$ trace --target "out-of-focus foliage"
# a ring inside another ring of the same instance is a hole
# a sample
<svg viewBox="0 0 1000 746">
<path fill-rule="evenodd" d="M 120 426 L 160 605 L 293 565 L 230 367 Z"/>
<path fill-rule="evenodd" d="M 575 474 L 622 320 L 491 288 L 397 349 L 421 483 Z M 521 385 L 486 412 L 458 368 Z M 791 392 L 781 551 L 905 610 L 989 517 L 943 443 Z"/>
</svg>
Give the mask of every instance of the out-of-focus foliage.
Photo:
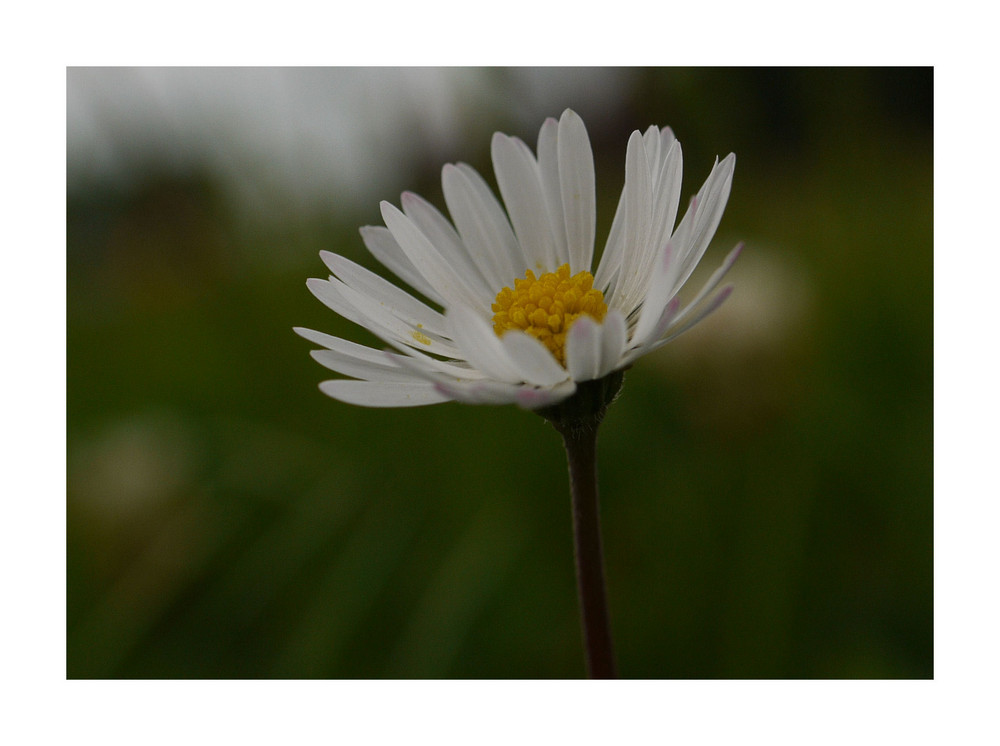
<svg viewBox="0 0 1000 746">
<path fill-rule="evenodd" d="M 379 222 L 377 200 L 364 207 L 331 197 L 325 210 L 278 204 L 259 211 L 250 165 L 241 192 L 207 160 L 177 169 L 138 159 L 127 180 L 72 179 L 68 202 L 68 677 L 141 677 L 577 677 L 584 671 L 576 604 L 567 480 L 560 439 L 539 417 L 513 408 L 475 408 L 453 404 L 409 410 L 365 410 L 327 400 L 315 387 L 325 374 L 290 328 L 305 326 L 370 342 L 372 338 L 325 309 L 305 289 L 305 278 L 326 273 L 316 253 L 326 247 L 375 268 L 356 233 L 358 225 Z M 623 676 L 640 678 L 793 677 L 925 678 L 932 676 L 932 73 L 929 69 L 693 70 L 606 70 L 607 96 L 570 84 L 582 71 L 464 71 L 463 90 L 473 104 L 455 108 L 453 129 L 466 133 L 455 147 L 437 143 L 434 156 L 471 162 L 492 182 L 488 134 L 499 128 L 533 143 L 542 119 L 572 105 L 587 121 L 598 165 L 599 243 L 609 227 L 624 176 L 624 145 L 632 129 L 671 124 L 684 146 L 685 196 L 695 193 L 716 154 L 738 153 L 730 206 L 703 269 L 707 274 L 738 239 L 748 246 L 732 274 L 737 291 L 717 316 L 633 368 L 600 433 L 601 491 L 612 615 Z M 442 160 L 416 157 L 384 183 L 382 198 L 397 202 L 399 189 L 419 191 L 443 208 L 437 181 Z M 262 107 L 282 106 L 280 85 L 261 90 Z M 115 143 L 131 136 L 116 120 L 101 123 Z M 400 114 L 400 138 L 423 145 Z M 324 96 L 323 71 L 311 71 L 315 96 Z M 86 92 L 70 71 L 70 95 Z"/>
</svg>

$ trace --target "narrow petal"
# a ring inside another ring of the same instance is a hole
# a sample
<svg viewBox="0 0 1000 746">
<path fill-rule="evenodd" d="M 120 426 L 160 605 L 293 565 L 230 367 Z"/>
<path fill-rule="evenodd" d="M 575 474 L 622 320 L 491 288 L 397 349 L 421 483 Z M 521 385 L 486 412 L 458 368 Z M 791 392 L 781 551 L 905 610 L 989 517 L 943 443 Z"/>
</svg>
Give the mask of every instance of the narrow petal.
<svg viewBox="0 0 1000 746">
<path fill-rule="evenodd" d="M 492 156 L 498 185 L 518 241 L 522 248 L 527 266 L 537 273 L 556 270 L 556 250 L 538 165 L 527 146 L 519 140 L 496 132 L 492 141 Z"/>
<path fill-rule="evenodd" d="M 564 212 L 562 201 L 559 171 L 558 139 L 559 125 L 558 121 L 549 117 L 540 128 L 537 148 L 539 169 L 545 200 L 545 204 L 550 223 L 556 251 L 556 267 L 571 261 L 567 241 Z"/>
<path fill-rule="evenodd" d="M 542 386 L 551 386 L 565 380 L 569 377 L 567 370 L 560 366 L 552 354 L 541 342 L 527 334 L 516 330 L 512 330 L 505 333 L 500 340 L 507 353 L 524 376 L 524 380 L 529 383 Z"/>
<path fill-rule="evenodd" d="M 731 154 L 715 166 L 679 225 L 673 239 L 681 266 L 677 281 L 676 289 L 682 286 L 690 276 L 705 252 L 720 222 L 730 194 L 735 163 L 735 156 Z"/>
<path fill-rule="evenodd" d="M 551 387 L 545 388 L 532 388 L 524 385 L 517 391 L 516 402 L 523 409 L 534 410 L 553 405 L 571 396 L 576 390 L 576 383 L 571 380 L 565 380 Z"/>
<path fill-rule="evenodd" d="M 567 335 L 565 352 L 568 372 L 576 382 L 591 380 L 599 376 L 601 364 L 601 334 L 599 324 L 588 316 L 581 316 L 572 324 Z"/>
<path fill-rule="evenodd" d="M 460 358 L 460 352 L 448 337 L 438 334 L 433 330 L 425 327 L 418 321 L 414 325 L 414 320 L 393 312 L 393 308 L 382 299 L 371 297 L 352 288 L 331 277 L 329 282 L 346 302 L 359 311 L 363 318 L 365 326 L 385 340 L 391 343 L 395 340 L 401 344 L 425 352 L 452 358 Z"/>
<path fill-rule="evenodd" d="M 690 320 L 676 328 L 671 330 L 669 335 L 652 345 L 649 349 L 654 350 L 672 341 L 688 330 L 695 326 L 720 307 L 731 294 L 734 287 L 730 285 L 725 287 L 705 306 Z"/>
<path fill-rule="evenodd" d="M 320 255 L 327 267 L 346 284 L 359 292 L 379 301 L 400 318 L 407 321 L 414 327 L 420 327 L 430 333 L 447 336 L 445 317 L 378 275 L 343 257 L 323 250 Z"/>
<path fill-rule="evenodd" d="M 293 331 L 300 336 L 321 346 L 330 349 L 336 346 L 338 342 L 345 341 L 340 338 L 321 332 L 301 327 L 294 327 Z"/>
<path fill-rule="evenodd" d="M 648 352 L 655 341 L 663 337 L 666 331 L 673 322 L 677 314 L 680 304 L 679 299 L 675 296 L 666 306 L 652 331 L 646 335 L 646 341 L 639 342 L 634 336 L 630 347 L 623 356 L 622 366 L 630 364 L 635 360 Z"/>
<path fill-rule="evenodd" d="M 297 334 L 326 349 L 311 351 L 312 357 L 325 367 L 348 376 L 365 380 L 388 382 L 411 382 L 420 378 L 413 370 L 397 364 L 394 360 L 387 358 L 386 352 L 364 346 L 350 341 L 312 330 L 301 328 L 294 328 Z"/>
<path fill-rule="evenodd" d="M 595 277 L 595 285 L 608 295 L 619 285 L 618 280 L 624 266 L 633 267 L 643 261 L 639 254 L 649 257 L 648 252 L 643 252 L 625 232 L 628 221 L 625 203 L 628 193 L 642 192 L 642 173 L 637 158 L 640 151 L 645 151 L 652 194 L 649 235 L 647 249 L 653 251 L 664 244 L 671 234 L 676 217 L 681 188 L 682 158 L 680 145 L 669 128 L 660 129 L 652 125 L 641 137 L 642 145 L 641 149 L 630 139 L 631 150 L 626 156 L 626 185 L 620 197 L 602 258 Z M 634 303 L 645 293 L 640 283 L 637 288 L 630 284 L 629 291 L 621 290 L 616 293 L 622 308 Z M 633 268 L 628 274 L 637 274 Z M 625 299 L 626 292 L 631 296 Z"/>
<path fill-rule="evenodd" d="M 638 322 L 633 332 L 632 339 L 634 344 L 645 345 L 649 340 L 649 335 L 661 317 L 662 313 L 674 294 L 675 281 L 680 268 L 671 241 L 661 251 L 652 269 L 647 292 L 643 300 Z"/>
<path fill-rule="evenodd" d="M 511 283 L 515 277 L 523 276 L 527 265 L 505 213 L 486 183 L 478 173 L 466 164 L 448 164 L 442 170 L 442 181 L 446 203 L 463 242 L 492 289 L 493 294 Z"/>
<path fill-rule="evenodd" d="M 456 401 L 469 404 L 483 404 L 498 405 L 515 403 L 522 388 L 522 385 L 491 380 L 484 380 L 480 381 L 465 381 L 441 382 L 434 384 L 436 390 L 447 397 Z"/>
<path fill-rule="evenodd" d="M 343 284 L 340 280 L 332 278 L 328 280 L 311 279 L 307 281 L 307 286 L 319 300 L 340 315 L 372 332 L 388 343 L 395 346 L 402 345 L 413 347 L 423 351 L 454 358 L 461 356 L 457 348 L 445 341 L 424 333 L 420 328 L 411 325 L 401 320 L 377 302 Z"/>
<path fill-rule="evenodd" d="M 664 157 L 657 167 L 654 181 L 653 210 L 650 242 L 656 247 L 661 247 L 671 236 L 676 218 L 681 194 L 683 158 L 680 144 L 674 140 L 669 150 L 664 152 Z"/>
<path fill-rule="evenodd" d="M 430 382 L 462 380 L 473 381 L 483 380 L 488 377 L 481 371 L 460 362 L 451 362 L 437 359 L 410 349 L 401 349 L 400 352 L 385 351 L 383 354 L 389 358 L 395 365 L 410 372 L 417 377 Z"/>
<path fill-rule="evenodd" d="M 631 136 L 627 147 L 625 184 L 619 207 L 622 217 L 616 220 L 618 228 L 614 235 L 614 245 L 610 241 L 602 263 L 616 261 L 615 254 L 619 254 L 620 269 L 609 299 L 617 308 L 626 309 L 633 307 L 638 295 L 637 289 L 647 281 L 653 251 L 649 239 L 652 216 L 652 180 L 640 133 L 636 130 Z M 594 282 L 600 287 L 612 278 L 606 277 L 599 267 L 602 283 Z"/>
<path fill-rule="evenodd" d="M 345 403 L 376 408 L 421 406 L 445 402 L 452 399 L 433 384 L 423 382 L 415 383 L 387 383 L 347 380 L 331 380 L 322 382 L 319 386 L 322 392 L 331 397 Z"/>
<path fill-rule="evenodd" d="M 741 241 L 727 256 L 719 268 L 715 271 L 692 301 L 677 315 L 675 322 L 679 322 L 708 295 L 715 289 L 736 261 L 745 246 Z"/>
<path fill-rule="evenodd" d="M 422 274 L 413 264 L 400 247 L 388 229 L 383 226 L 364 226 L 360 230 L 363 241 L 371 254 L 382 264 L 398 277 L 429 299 L 443 306 L 444 301 L 440 294 L 429 284 Z"/>
<path fill-rule="evenodd" d="M 582 120 L 574 111 L 567 109 L 560 118 L 558 134 L 558 154 L 560 189 L 571 269 L 573 273 L 590 269 L 593 256 L 596 218 L 595 176 L 593 157 L 589 138 Z"/>
<path fill-rule="evenodd" d="M 412 220 L 396 207 L 387 202 L 381 202 L 381 209 L 386 225 L 401 248 L 413 265 L 417 267 L 426 280 L 446 302 L 445 305 L 461 303 L 486 310 L 492 298 L 485 299 L 473 289 L 461 274 L 443 257 L 441 253 Z"/>
<path fill-rule="evenodd" d="M 594 286 L 601 290 L 607 298 L 611 298 L 618 281 L 625 254 L 624 231 L 626 208 L 626 192 L 623 188 L 612 222 L 604 249 L 597 270 L 594 274 Z"/>
<path fill-rule="evenodd" d="M 669 127 L 664 127 L 660 129 L 661 151 L 663 153 L 668 153 L 674 142 L 676 142 L 676 138 L 671 128 Z"/>
<path fill-rule="evenodd" d="M 483 272 L 472 256 L 456 230 L 440 211 L 421 197 L 411 192 L 404 192 L 401 197 L 401 204 L 403 211 L 421 231 L 444 259 L 456 272 L 460 274 L 473 291 L 485 298 L 491 298 L 495 293 Z"/>
<path fill-rule="evenodd" d="M 576 384 L 572 381 L 568 380 L 547 388 L 540 388 L 522 384 L 514 384 L 495 381 L 467 381 L 443 382 L 436 384 L 437 390 L 454 400 L 470 404 L 502 404 L 515 403 L 526 409 L 536 409 L 553 405 L 572 395 L 576 389 Z"/>
<path fill-rule="evenodd" d="M 309 291 L 326 306 L 341 316 L 358 325 L 365 327 L 366 318 L 343 299 L 329 280 L 323 280 L 315 278 L 309 278 L 306 283 Z"/>
<path fill-rule="evenodd" d="M 616 308 L 608 311 L 601 325 L 601 353 L 599 370 L 596 377 L 600 378 L 617 369 L 621 364 L 623 354 L 627 340 L 627 328 L 624 316 Z"/>
<path fill-rule="evenodd" d="M 524 376 L 523 380 L 530 386 L 550 388 L 568 380 L 568 372 L 558 365 L 548 350 L 536 340 L 520 332 L 508 332 L 503 339 L 505 351 Z M 466 368 L 454 363 L 442 361 L 423 355 L 413 355 L 407 350 L 405 354 L 385 353 L 394 364 L 429 382 L 448 384 L 458 381 L 468 383 L 490 379 L 485 372 L 475 368 Z M 528 344 L 518 344 L 518 337 L 524 337 Z M 535 344 L 535 349 L 530 348 L 529 344 Z"/>
<path fill-rule="evenodd" d="M 465 367 L 459 362 L 449 362 L 431 357 L 420 350 L 397 344 L 392 345 L 402 354 L 395 354 L 361 345 L 321 332 L 295 326 L 293 331 L 308 340 L 326 349 L 345 353 L 366 361 L 387 363 L 394 369 L 403 369 L 425 380 L 433 380 L 430 375 L 445 375 L 453 378 L 472 379 L 484 378 L 480 371 Z"/>
<path fill-rule="evenodd" d="M 346 376 L 367 381 L 390 383 L 412 383 L 422 380 L 410 372 L 400 368 L 386 359 L 385 355 L 370 348 L 366 348 L 378 358 L 369 360 L 338 350 L 325 349 L 311 351 L 311 357 L 328 369 Z"/>
<path fill-rule="evenodd" d="M 447 318 L 451 327 L 452 337 L 462 356 L 474 366 L 496 380 L 512 383 L 518 383 L 526 380 L 526 373 L 520 370 L 485 319 L 469 307 L 458 306 L 448 309 Z"/>
<path fill-rule="evenodd" d="M 651 125 L 642 133 L 643 145 L 650 164 L 650 170 L 654 173 L 658 172 L 662 161 L 660 149 L 661 145 L 659 128 L 655 125 Z"/>
</svg>

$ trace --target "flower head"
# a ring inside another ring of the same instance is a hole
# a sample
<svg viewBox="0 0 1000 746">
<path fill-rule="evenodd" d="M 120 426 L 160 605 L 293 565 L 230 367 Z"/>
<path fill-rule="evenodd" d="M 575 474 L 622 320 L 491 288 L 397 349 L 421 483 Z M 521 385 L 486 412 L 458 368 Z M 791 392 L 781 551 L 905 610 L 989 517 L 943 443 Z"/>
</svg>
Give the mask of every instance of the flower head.
<svg viewBox="0 0 1000 746">
<path fill-rule="evenodd" d="M 527 409 L 547 409 L 572 396 L 581 384 L 609 377 L 689 329 L 723 303 L 732 288 L 713 293 L 743 247 L 738 245 L 689 304 L 681 309 L 677 295 L 705 252 L 720 221 L 730 192 L 735 156 L 718 161 L 675 229 L 683 170 L 680 145 L 669 128 L 633 132 L 627 147 L 625 184 L 599 265 L 592 274 L 596 217 L 593 156 L 584 123 L 569 109 L 558 120 L 548 119 L 540 130 L 536 156 L 521 140 L 498 133 L 492 139 L 492 156 L 503 207 L 480 175 L 466 164 L 446 164 L 441 177 L 451 221 L 415 193 L 403 193 L 400 209 L 385 201 L 381 206 L 385 226 L 361 228 L 366 247 L 384 265 L 443 312 L 344 257 L 328 252 L 320 253 L 332 276 L 308 281 L 308 288 L 331 309 L 375 334 L 393 349 L 384 352 L 312 330 L 297 328 L 296 332 L 324 348 L 311 353 L 320 364 L 348 378 L 325 381 L 319 386 L 329 396 L 348 403 L 379 407 L 414 406 L 450 401 L 493 404 L 516 403 Z"/>
</svg>

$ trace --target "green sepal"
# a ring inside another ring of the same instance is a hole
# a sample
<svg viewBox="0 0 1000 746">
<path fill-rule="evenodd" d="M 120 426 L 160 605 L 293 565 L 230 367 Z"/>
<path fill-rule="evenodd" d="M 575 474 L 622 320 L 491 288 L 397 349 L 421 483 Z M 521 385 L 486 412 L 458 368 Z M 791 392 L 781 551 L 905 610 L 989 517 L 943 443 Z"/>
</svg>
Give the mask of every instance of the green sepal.
<svg viewBox="0 0 1000 746">
<path fill-rule="evenodd" d="M 621 391 L 624 378 L 624 369 L 613 372 L 602 378 L 578 383 L 575 393 L 570 397 L 555 405 L 535 410 L 540 415 L 553 424 L 558 431 L 563 434 L 596 429 L 603 419 L 608 408 Z"/>
</svg>

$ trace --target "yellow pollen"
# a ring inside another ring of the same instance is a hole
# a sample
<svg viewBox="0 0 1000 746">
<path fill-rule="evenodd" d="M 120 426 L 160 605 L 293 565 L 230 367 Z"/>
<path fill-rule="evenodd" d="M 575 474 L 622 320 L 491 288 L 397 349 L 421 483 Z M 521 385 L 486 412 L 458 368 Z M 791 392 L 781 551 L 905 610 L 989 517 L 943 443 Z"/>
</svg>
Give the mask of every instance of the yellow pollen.
<svg viewBox="0 0 1000 746">
<path fill-rule="evenodd" d="M 431 339 L 419 330 L 424 326 L 422 324 L 418 324 L 416 329 L 411 333 L 413 338 L 417 341 L 423 344 L 427 345 L 431 345 Z"/>
<path fill-rule="evenodd" d="M 555 271 L 537 276 L 528 268 L 524 279 L 515 279 L 513 289 L 506 287 L 500 290 L 492 306 L 494 331 L 499 336 L 512 329 L 519 329 L 540 340 L 552 353 L 561 364 L 565 365 L 564 349 L 567 332 L 575 320 L 585 314 L 601 322 L 607 311 L 602 292 L 592 287 L 594 279 L 590 272 L 582 271 L 570 277 L 569 264 L 564 264 Z"/>
</svg>

